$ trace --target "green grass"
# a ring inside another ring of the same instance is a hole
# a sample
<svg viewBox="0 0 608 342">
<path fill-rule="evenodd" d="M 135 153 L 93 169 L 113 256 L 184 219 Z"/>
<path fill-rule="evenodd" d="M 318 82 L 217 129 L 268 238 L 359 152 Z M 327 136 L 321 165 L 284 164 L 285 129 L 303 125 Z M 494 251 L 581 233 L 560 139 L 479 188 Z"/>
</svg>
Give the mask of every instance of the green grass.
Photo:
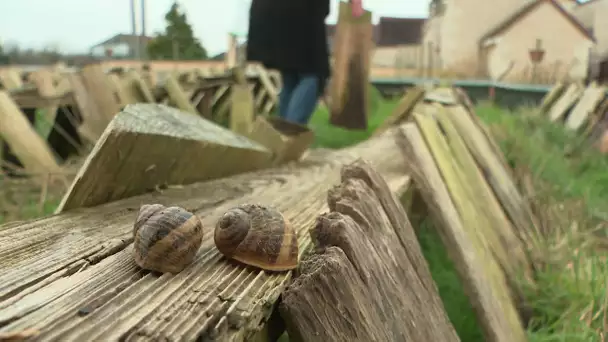
<svg viewBox="0 0 608 342">
<path fill-rule="evenodd" d="M 419 242 L 432 274 L 433 279 L 437 285 L 438 290 L 443 302 L 447 313 L 462 342 L 483 342 L 484 340 L 477 318 L 469 301 L 465 294 L 464 289 L 460 281 L 453 263 L 447 254 L 447 250 L 443 246 L 439 236 L 437 232 L 429 221 L 426 219 L 416 231 Z"/>
<path fill-rule="evenodd" d="M 542 257 L 546 262 L 538 267 L 537 278 L 538 290 L 529 289 L 527 296 L 535 313 L 530 332 L 530 341 L 601 341 L 600 332 L 607 331 L 606 312 L 608 301 L 606 283 L 608 279 L 606 225 L 608 206 L 608 160 L 575 133 L 566 131 L 559 125 L 550 123 L 530 110 L 523 109 L 513 115 L 488 105 L 478 107 L 478 113 L 499 138 L 500 145 L 511 165 L 527 167 L 535 185 L 537 193 L 534 200 L 539 208 L 545 234 Z"/>
<path fill-rule="evenodd" d="M 335 148 L 340 148 L 349 146 L 369 138 L 372 133 L 384 120 L 391 112 L 398 102 L 395 101 L 382 101 L 376 106 L 377 110 L 373 111 L 368 120 L 368 130 L 350 130 L 330 125 L 329 120 L 329 114 L 327 108 L 319 108 L 311 119 L 310 126 L 315 134 L 315 138 L 314 147 Z"/>
</svg>

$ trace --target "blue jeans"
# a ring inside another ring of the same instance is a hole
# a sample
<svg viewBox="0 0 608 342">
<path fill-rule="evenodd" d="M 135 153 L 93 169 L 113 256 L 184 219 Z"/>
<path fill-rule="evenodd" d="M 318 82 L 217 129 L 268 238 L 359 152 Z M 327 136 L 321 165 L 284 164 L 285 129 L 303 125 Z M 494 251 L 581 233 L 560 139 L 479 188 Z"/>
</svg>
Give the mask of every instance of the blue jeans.
<svg viewBox="0 0 608 342">
<path fill-rule="evenodd" d="M 314 74 L 303 74 L 287 72 L 281 72 L 283 84 L 279 97 L 279 113 L 280 117 L 288 121 L 303 125 L 307 125 L 316 107 L 318 99 L 320 80 L 318 76 Z"/>
</svg>

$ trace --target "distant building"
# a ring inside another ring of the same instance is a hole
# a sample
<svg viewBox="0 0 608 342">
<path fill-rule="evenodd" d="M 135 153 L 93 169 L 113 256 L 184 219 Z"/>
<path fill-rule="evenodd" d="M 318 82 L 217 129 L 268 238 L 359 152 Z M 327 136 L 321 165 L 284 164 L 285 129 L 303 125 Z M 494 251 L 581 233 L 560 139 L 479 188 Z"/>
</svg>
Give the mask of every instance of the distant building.
<svg viewBox="0 0 608 342">
<path fill-rule="evenodd" d="M 548 80 L 567 76 L 573 79 L 581 80 L 587 77 L 589 66 L 590 54 L 595 44 L 595 38 L 592 31 L 573 15 L 578 6 L 586 6 L 572 0 L 435 0 L 431 4 L 429 19 L 424 30 L 423 45 L 432 47 L 432 59 L 441 68 L 458 74 L 516 82 L 530 79 L 531 75 Z M 538 49 L 543 58 L 537 65 L 532 62 L 532 53 Z"/>
<path fill-rule="evenodd" d="M 388 17 L 380 17 L 378 24 L 373 26 L 373 35 L 374 53 L 371 61 L 372 67 L 399 68 L 403 68 L 414 69 L 419 67 L 421 62 L 421 44 L 426 18 L 410 18 Z M 336 25 L 327 25 L 328 42 L 330 47 L 330 51 L 333 51 L 333 42 L 336 29 Z"/>
<path fill-rule="evenodd" d="M 422 34 L 426 20 L 425 18 L 410 18 L 388 17 L 380 17 L 378 24 L 374 25 L 373 30 L 373 40 L 376 47 L 391 47 L 409 45 L 419 45 L 422 39 Z M 325 26 L 330 47 L 330 49 L 333 45 L 333 40 L 336 30 L 336 25 L 330 24 Z"/>
<path fill-rule="evenodd" d="M 148 36 L 144 36 L 124 34 L 118 34 L 110 38 L 91 47 L 89 51 L 91 55 L 96 58 L 123 59 L 134 59 L 138 57 L 137 53 L 139 52 L 139 56 L 144 57 L 146 56 L 146 49 L 147 45 L 153 38 Z"/>
</svg>

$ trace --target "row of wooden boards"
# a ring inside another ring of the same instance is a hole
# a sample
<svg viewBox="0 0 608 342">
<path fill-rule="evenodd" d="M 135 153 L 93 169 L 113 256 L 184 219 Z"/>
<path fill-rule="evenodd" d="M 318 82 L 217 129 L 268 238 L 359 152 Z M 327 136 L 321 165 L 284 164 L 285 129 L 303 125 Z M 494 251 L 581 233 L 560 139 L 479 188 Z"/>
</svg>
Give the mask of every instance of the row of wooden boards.
<svg viewBox="0 0 608 342">
<path fill-rule="evenodd" d="M 458 341 L 457 337 L 446 317 L 418 244 L 408 218 L 391 192 L 399 194 L 409 188 L 406 203 L 411 219 L 414 208 L 423 208 L 433 220 L 456 267 L 488 341 L 525 341 L 524 321 L 518 309 L 522 303 L 520 275 L 529 275 L 533 261 L 528 254 L 530 238 L 535 238 L 534 220 L 493 140 L 478 121 L 464 95 L 444 87 L 416 102 L 407 120 L 375 138 L 348 149 L 323 154 L 319 152 L 296 164 L 185 186 L 171 186 L 162 191 L 132 197 L 134 188 L 165 181 L 170 184 L 193 182 L 210 161 L 199 153 L 202 145 L 206 155 L 213 152 L 218 169 L 210 179 L 262 167 L 273 154 L 261 146 L 186 113 L 158 116 L 167 120 L 160 127 L 146 121 L 144 113 L 136 114 L 133 109 L 163 111 L 168 107 L 140 104 L 116 118 L 119 135 L 107 134 L 82 170 L 113 161 L 115 170 L 124 168 L 126 172 L 108 172 L 108 178 L 83 170 L 72 187 L 86 189 L 95 184 L 98 207 L 79 209 L 87 203 L 73 197 L 70 208 L 58 215 L 33 222 L 11 224 L 0 229 L 0 255 L 3 261 L 0 276 L 0 332 L 17 332 L 32 328 L 41 340 L 55 339 L 124 340 L 194 337 L 243 341 L 263 332 L 281 292 L 285 301 L 281 309 L 291 335 L 300 335 L 304 341 L 335 340 Z M 184 206 L 202 217 L 207 228 L 230 206 L 251 201 L 275 206 L 284 212 L 298 232 L 302 256 L 315 244 L 319 253 L 302 263 L 301 276 L 288 286 L 295 273 L 274 274 L 248 269 L 221 258 L 208 235 L 193 265 L 179 275 L 157 275 L 139 271 L 131 259 L 131 224 L 139 204 L 153 202 Z M 369 160 L 370 168 L 361 163 L 342 169 L 342 165 L 358 158 Z M 118 145 L 130 138 L 131 151 L 102 147 Z M 125 176 L 134 164 L 139 167 L 131 178 Z M 327 190 L 341 181 L 340 189 Z M 103 191 L 111 189 L 113 194 L 104 197 Z M 86 307 L 87 315 L 75 314 Z M 316 217 L 329 209 L 331 213 Z M 376 169 L 382 177 L 369 170 Z"/>
<path fill-rule="evenodd" d="M 76 136 L 66 138 L 67 143 L 80 145 L 83 140 L 94 144 L 111 120 L 125 105 L 136 103 L 165 103 L 194 114 L 201 115 L 219 121 L 231 116 L 234 81 L 230 74 L 211 75 L 202 70 L 196 70 L 174 75 L 168 75 L 161 86 L 157 86 L 151 78 L 134 70 L 106 74 L 100 65 L 90 65 L 79 72 L 61 75 L 50 70 L 43 70 L 33 73 L 29 77 L 30 83 L 3 82 L 13 87 L 2 92 L 0 96 L 0 140 L 4 140 L 19 160 L 22 167 L 30 174 L 59 173 L 59 167 L 55 158 L 56 146 L 50 147 L 34 128 L 35 124 L 30 118 L 29 123 L 19 109 L 30 110 L 32 105 L 38 107 L 44 115 L 33 118 L 43 118 L 58 130 L 63 132 L 77 129 Z M 279 80 L 277 74 L 259 67 L 257 78 L 248 80 L 248 91 L 253 92 L 252 99 L 255 112 L 266 113 L 274 109 L 277 103 Z M 34 88 L 29 93 L 38 98 L 27 100 L 27 104 L 20 103 L 24 96 L 15 97 L 11 95 L 24 93 L 24 87 Z M 57 121 L 59 116 L 65 114 L 69 119 L 60 128 Z"/>
<path fill-rule="evenodd" d="M 608 88 L 593 81 L 586 87 L 579 83 L 570 83 L 572 84 L 559 83 L 555 84 L 541 102 L 540 109 L 541 113 L 548 116 L 549 120 L 553 122 L 563 122 L 567 129 L 576 131 L 581 130 L 588 134 L 590 133 L 606 111 L 608 111 L 608 101 L 607 94 Z"/>
</svg>

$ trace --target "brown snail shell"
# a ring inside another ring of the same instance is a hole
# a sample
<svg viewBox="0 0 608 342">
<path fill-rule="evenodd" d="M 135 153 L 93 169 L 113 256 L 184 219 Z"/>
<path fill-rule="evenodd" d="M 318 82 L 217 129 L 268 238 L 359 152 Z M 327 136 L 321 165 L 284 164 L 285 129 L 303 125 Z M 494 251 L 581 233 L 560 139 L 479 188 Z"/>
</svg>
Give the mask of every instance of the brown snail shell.
<svg viewBox="0 0 608 342">
<path fill-rule="evenodd" d="M 219 251 L 227 257 L 248 265 L 271 271 L 285 271 L 297 268 L 299 251 L 296 233 L 289 221 L 285 219 L 281 213 L 273 208 L 255 204 L 243 204 L 227 211 L 218 221 L 215 228 L 214 237 L 215 244 Z"/>
<path fill-rule="evenodd" d="M 134 240 L 134 258 L 137 265 L 144 269 L 165 273 L 178 273 L 191 263 L 201 245 L 203 236 L 203 228 L 200 218 L 182 208 L 173 206 L 169 207 L 159 204 L 148 204 L 141 207 L 133 228 Z"/>
</svg>

